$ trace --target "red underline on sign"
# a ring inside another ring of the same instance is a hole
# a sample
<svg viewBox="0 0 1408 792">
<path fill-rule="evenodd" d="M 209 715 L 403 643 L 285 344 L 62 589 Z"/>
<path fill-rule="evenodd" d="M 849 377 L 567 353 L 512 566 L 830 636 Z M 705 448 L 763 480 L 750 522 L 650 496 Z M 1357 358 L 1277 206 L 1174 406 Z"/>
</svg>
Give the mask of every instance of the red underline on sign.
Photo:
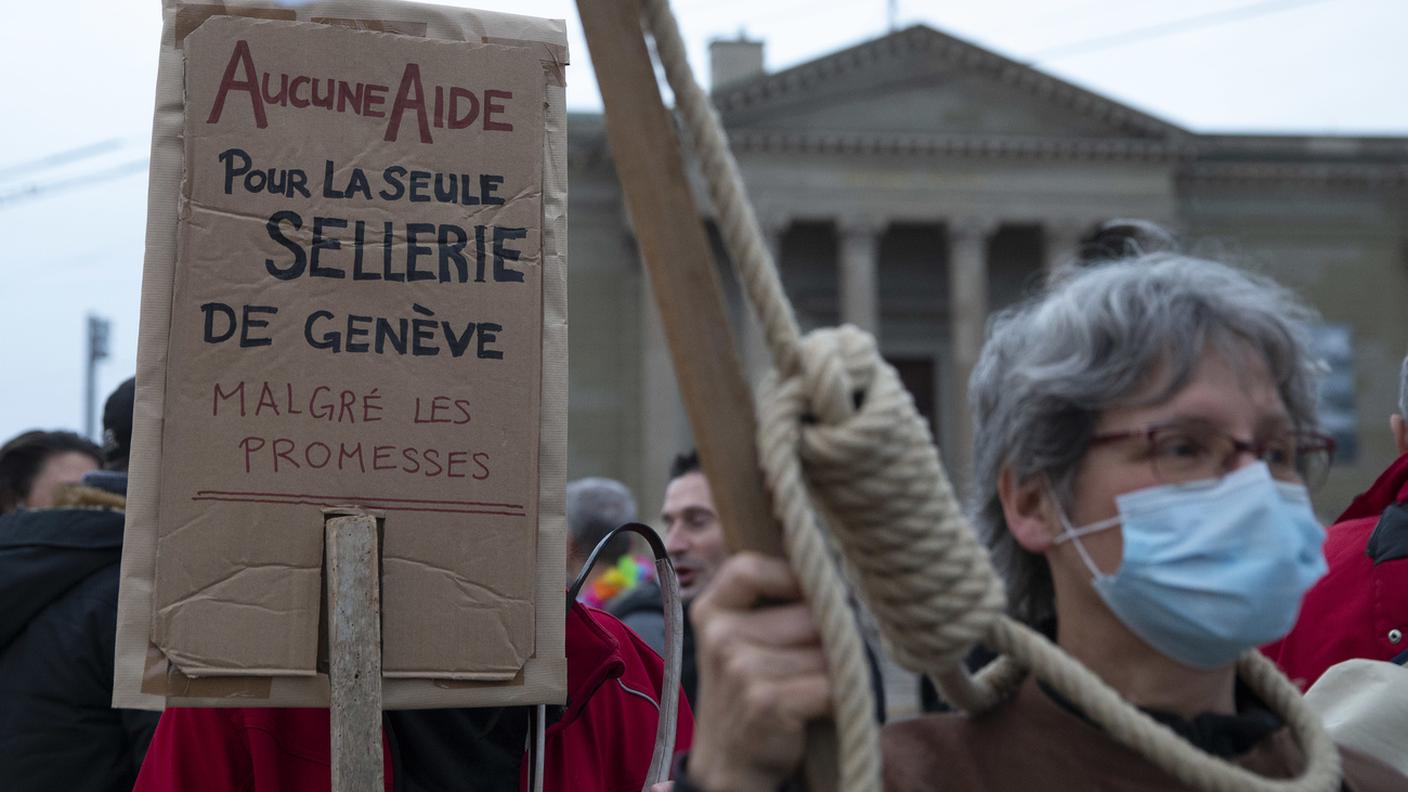
<svg viewBox="0 0 1408 792">
<path fill-rule="evenodd" d="M 244 491 L 198 490 L 197 496 L 217 495 L 224 496 L 251 496 L 281 498 L 290 498 L 347 501 L 402 503 L 486 507 L 494 507 L 513 510 L 523 510 L 524 506 L 520 504 L 466 500 L 401 498 L 337 495 L 328 495 L 303 493 Z"/>
<path fill-rule="evenodd" d="M 305 505 L 314 506 L 359 505 L 386 511 L 399 511 L 522 517 L 527 516 L 523 510 L 505 511 L 492 508 L 448 508 L 425 505 L 384 505 L 380 499 L 366 498 L 348 498 L 317 500 L 320 496 L 306 496 L 276 494 L 272 497 L 259 493 L 238 493 L 208 494 L 204 491 L 190 498 L 194 501 L 209 501 L 282 505 Z"/>
</svg>

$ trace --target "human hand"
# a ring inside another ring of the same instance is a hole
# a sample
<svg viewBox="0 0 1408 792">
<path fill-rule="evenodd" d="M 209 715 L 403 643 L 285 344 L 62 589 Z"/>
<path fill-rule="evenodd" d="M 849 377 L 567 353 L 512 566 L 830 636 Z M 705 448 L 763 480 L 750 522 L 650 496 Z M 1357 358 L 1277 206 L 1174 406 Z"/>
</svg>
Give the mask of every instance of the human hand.
<svg viewBox="0 0 1408 792">
<path fill-rule="evenodd" d="M 691 609 L 700 677 L 694 741 L 687 770 L 692 782 L 708 792 L 770 792 L 796 771 L 802 757 L 807 722 L 830 712 L 831 691 L 819 635 L 794 575 L 784 560 L 743 552 L 728 559 Z"/>
</svg>

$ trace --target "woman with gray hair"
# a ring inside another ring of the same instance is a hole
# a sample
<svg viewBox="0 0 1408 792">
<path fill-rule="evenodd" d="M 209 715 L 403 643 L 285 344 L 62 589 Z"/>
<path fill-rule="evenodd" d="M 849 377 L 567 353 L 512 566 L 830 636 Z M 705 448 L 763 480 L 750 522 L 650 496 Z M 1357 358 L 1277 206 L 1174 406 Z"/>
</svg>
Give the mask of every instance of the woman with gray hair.
<svg viewBox="0 0 1408 792">
<path fill-rule="evenodd" d="M 1133 484 L 1178 485 L 1209 481 L 1262 461 L 1271 480 L 1313 489 L 1324 481 L 1334 443 L 1315 432 L 1316 366 L 1303 331 L 1314 315 L 1288 291 L 1273 282 L 1215 264 L 1174 255 L 1156 255 L 1098 268 L 1057 286 L 1043 299 L 996 316 L 987 343 L 970 381 L 969 402 L 974 418 L 974 521 L 1007 581 L 1015 616 L 1040 629 L 1056 616 L 1053 589 L 1062 565 L 1046 551 L 1069 542 L 1057 555 L 1079 565 L 1065 571 L 1100 578 L 1120 565 L 1120 532 L 1086 525 L 1117 495 L 1137 489 Z M 1277 593 L 1291 596 L 1281 620 L 1262 629 L 1287 631 L 1303 589 Z M 1324 570 L 1317 560 L 1306 582 L 1293 574 L 1284 582 L 1308 587 Z M 1056 520 L 1050 547 L 1033 521 Z M 1088 600 L 1102 587 L 1070 586 L 1069 593 Z M 1119 463 L 1122 476 L 1104 476 L 1103 462 Z M 1304 539 L 1318 548 L 1322 533 L 1317 523 Z M 1252 647 L 1279 636 L 1245 636 Z M 1109 562 L 1090 569 L 1086 553 Z M 1101 498 L 1076 498 L 1099 485 Z M 1081 494 L 1075 486 L 1081 472 L 1087 473 Z M 1036 515 L 1017 508 L 1034 506 Z"/>
<path fill-rule="evenodd" d="M 1210 262 L 1161 253 L 1069 273 L 1043 295 L 997 316 L 969 387 L 975 426 L 975 522 L 1006 578 L 1013 615 L 1044 631 L 1105 684 L 1195 747 L 1268 779 L 1290 779 L 1308 762 L 1279 717 L 1237 679 L 1237 657 L 1289 631 L 1305 591 L 1324 573 L 1323 531 L 1311 509 L 1308 491 L 1324 481 L 1334 443 L 1315 429 L 1315 362 L 1303 331 L 1313 313 L 1272 281 Z M 702 708 L 685 786 L 711 790 L 771 789 L 797 767 L 805 721 L 828 712 L 829 684 L 807 608 L 796 603 L 754 608 L 760 600 L 796 599 L 796 581 L 784 563 L 742 554 L 731 559 L 693 611 L 701 642 Z M 1114 739 L 1057 692 L 1030 678 L 1011 699 L 980 718 L 949 713 L 890 725 L 883 736 L 888 789 L 1183 790 L 1183 782 Z M 1342 749 L 1345 789 L 1408 789 L 1408 780 L 1370 758 Z"/>
</svg>

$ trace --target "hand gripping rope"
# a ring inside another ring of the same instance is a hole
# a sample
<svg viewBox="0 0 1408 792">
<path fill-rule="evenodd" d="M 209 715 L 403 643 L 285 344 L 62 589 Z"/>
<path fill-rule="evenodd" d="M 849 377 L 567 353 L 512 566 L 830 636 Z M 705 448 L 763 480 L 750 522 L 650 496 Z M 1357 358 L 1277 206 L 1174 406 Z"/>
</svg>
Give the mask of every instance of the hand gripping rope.
<svg viewBox="0 0 1408 792">
<path fill-rule="evenodd" d="M 669 0 L 643 0 L 643 24 L 651 36 L 702 170 L 725 244 L 764 332 L 775 369 L 765 378 L 758 401 L 760 457 L 784 534 L 785 549 L 820 629 L 833 682 L 835 722 L 839 741 L 839 788 L 852 792 L 880 789 L 879 741 L 861 640 L 846 600 L 846 587 L 816 513 L 819 509 L 862 597 L 874 614 L 890 652 L 903 667 L 932 677 L 947 700 L 971 714 L 994 707 L 1016 688 L 1028 669 L 1069 699 L 1113 737 L 1185 783 L 1210 792 L 1330 792 L 1340 787 L 1339 753 L 1294 686 L 1267 660 L 1251 650 L 1239 660 L 1238 672 L 1253 691 L 1287 723 L 1308 761 L 1299 777 L 1273 781 L 1201 751 L 1124 700 L 1114 690 L 1041 635 L 1006 616 L 1002 584 L 964 518 L 925 424 L 894 370 L 880 358 L 873 337 L 850 325 L 801 335 L 714 108 L 693 77 Z M 960 661 L 978 641 L 1005 655 L 974 678 L 965 673 Z"/>
</svg>

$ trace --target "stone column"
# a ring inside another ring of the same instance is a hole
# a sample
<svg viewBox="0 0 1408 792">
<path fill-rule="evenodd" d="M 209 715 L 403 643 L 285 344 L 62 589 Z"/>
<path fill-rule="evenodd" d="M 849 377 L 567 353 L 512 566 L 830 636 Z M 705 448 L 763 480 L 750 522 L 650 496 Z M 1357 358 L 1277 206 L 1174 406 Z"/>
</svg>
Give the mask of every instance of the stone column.
<svg viewBox="0 0 1408 792">
<path fill-rule="evenodd" d="M 970 474 L 972 451 L 972 421 L 967 402 L 968 382 L 981 350 L 988 311 L 988 278 L 987 249 L 989 237 L 998 227 L 998 221 L 985 218 L 958 218 L 947 223 L 950 246 L 949 280 L 951 355 L 954 386 L 950 396 L 955 406 L 950 414 L 958 418 L 948 456 L 956 469 L 951 472 L 957 481 L 966 483 Z"/>
<path fill-rule="evenodd" d="M 740 287 L 742 302 L 742 313 L 740 333 L 742 340 L 742 359 L 749 382 L 756 386 L 765 372 L 771 367 L 772 363 L 763 329 L 757 318 L 740 276 Z M 760 219 L 760 224 L 780 277 L 782 269 L 782 240 L 791 223 L 789 219 L 770 217 Z"/>
<path fill-rule="evenodd" d="M 878 263 L 880 238 L 887 224 L 884 220 L 864 217 L 848 217 L 838 220 L 836 227 L 839 246 L 839 292 L 840 322 L 853 324 L 879 338 L 879 318 Z"/>
<path fill-rule="evenodd" d="M 1089 225 L 1069 220 L 1046 221 L 1042 228 L 1044 251 L 1044 268 L 1048 275 L 1059 267 L 1073 263 L 1078 255 L 1080 238 Z"/>
</svg>

